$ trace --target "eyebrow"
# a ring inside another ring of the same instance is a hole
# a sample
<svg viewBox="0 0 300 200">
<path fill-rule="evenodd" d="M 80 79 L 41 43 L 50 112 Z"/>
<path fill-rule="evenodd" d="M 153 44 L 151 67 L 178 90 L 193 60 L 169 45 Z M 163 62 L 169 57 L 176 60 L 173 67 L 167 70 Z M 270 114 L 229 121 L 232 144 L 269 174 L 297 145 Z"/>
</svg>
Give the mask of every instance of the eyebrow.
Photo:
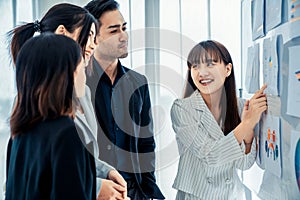
<svg viewBox="0 0 300 200">
<path fill-rule="evenodd" d="M 108 27 L 108 29 L 117 28 L 119 28 L 121 25 L 117 24 L 119 25 L 112 25 Z M 124 26 L 128 23 L 126 22 L 124 22 L 122 25 L 123 26 Z"/>
</svg>

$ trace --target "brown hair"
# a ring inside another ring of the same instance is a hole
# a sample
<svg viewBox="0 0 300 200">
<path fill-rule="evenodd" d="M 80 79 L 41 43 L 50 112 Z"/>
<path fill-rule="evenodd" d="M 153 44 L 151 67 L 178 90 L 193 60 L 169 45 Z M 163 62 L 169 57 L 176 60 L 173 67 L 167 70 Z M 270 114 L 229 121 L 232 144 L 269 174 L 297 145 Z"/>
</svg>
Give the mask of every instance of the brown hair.
<svg viewBox="0 0 300 200">
<path fill-rule="evenodd" d="M 46 33 L 29 39 L 22 47 L 18 55 L 16 63 L 16 79 L 17 91 L 18 93 L 15 106 L 10 119 L 11 133 L 13 137 L 19 134 L 24 133 L 32 128 L 38 123 L 44 120 L 54 119 L 63 115 L 70 115 L 74 113 L 72 101 L 74 82 L 74 73 L 81 58 L 81 50 L 78 44 L 73 40 L 63 35 L 47 34 Z"/>
</svg>

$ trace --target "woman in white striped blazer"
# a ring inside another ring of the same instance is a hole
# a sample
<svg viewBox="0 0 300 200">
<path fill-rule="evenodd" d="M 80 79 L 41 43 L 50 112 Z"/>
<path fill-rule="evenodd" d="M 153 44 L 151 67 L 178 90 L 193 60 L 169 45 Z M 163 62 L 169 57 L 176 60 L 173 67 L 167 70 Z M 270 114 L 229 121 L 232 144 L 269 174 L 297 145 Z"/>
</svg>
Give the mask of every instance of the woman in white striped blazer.
<svg viewBox="0 0 300 200">
<path fill-rule="evenodd" d="M 237 175 L 236 169 L 246 170 L 252 166 L 255 161 L 256 155 L 256 142 L 254 138 L 254 127 L 258 122 L 262 113 L 267 109 L 266 95 L 264 94 L 265 84 L 259 91 L 255 93 L 251 99 L 243 102 L 237 100 L 233 66 L 231 57 L 228 51 L 223 45 L 215 41 L 209 40 L 198 43 L 190 52 L 187 60 L 188 70 L 184 98 L 175 100 L 171 110 L 171 115 L 172 123 L 176 136 L 180 157 L 177 175 L 174 182 L 173 187 L 178 190 L 176 198 L 178 200 L 192 199 L 196 200 L 205 199 L 240 199 L 242 190 L 242 185 Z"/>
</svg>

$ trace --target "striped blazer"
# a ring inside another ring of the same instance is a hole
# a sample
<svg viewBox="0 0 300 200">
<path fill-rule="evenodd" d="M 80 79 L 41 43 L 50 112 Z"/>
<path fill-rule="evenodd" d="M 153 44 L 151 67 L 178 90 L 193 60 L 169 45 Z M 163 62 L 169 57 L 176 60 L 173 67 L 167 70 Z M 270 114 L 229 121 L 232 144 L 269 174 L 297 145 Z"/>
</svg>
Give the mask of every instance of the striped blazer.
<svg viewBox="0 0 300 200">
<path fill-rule="evenodd" d="M 211 113 L 197 89 L 190 97 L 182 99 L 175 100 L 172 106 L 171 111 L 172 126 L 176 134 L 176 138 L 178 146 L 180 157 L 177 174 L 173 186 L 175 189 L 192 196 L 196 199 L 233 199 L 240 198 L 243 186 L 238 177 L 236 169 L 246 170 L 252 166 L 256 158 L 256 142 L 254 138 L 251 148 L 251 152 L 246 155 L 244 141 L 240 145 L 231 131 L 226 137 Z M 240 115 L 244 101 L 239 100 L 239 105 Z"/>
</svg>

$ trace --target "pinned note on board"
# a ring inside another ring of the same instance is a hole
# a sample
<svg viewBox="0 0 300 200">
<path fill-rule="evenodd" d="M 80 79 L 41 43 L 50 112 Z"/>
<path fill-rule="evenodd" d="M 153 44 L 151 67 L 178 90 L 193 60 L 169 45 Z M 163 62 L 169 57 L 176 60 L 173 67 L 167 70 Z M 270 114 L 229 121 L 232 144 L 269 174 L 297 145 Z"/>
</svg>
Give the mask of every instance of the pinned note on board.
<svg viewBox="0 0 300 200">
<path fill-rule="evenodd" d="M 288 83 L 288 87 L 287 106 L 287 114 L 296 117 L 300 118 L 300 59 L 299 55 L 300 49 L 300 45 L 298 46 L 293 46 L 289 47 L 289 66 Z"/>
</svg>

